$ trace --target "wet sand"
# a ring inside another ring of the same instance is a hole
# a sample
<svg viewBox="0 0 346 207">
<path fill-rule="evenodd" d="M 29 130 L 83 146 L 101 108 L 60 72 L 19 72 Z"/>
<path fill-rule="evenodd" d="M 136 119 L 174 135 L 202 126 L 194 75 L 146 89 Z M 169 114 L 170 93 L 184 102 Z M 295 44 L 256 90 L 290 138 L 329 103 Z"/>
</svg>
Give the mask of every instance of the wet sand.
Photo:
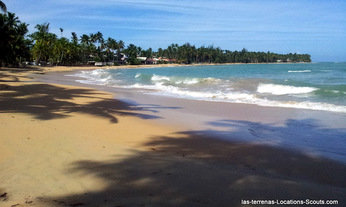
<svg viewBox="0 0 346 207">
<path fill-rule="evenodd" d="M 80 85 L 70 86 L 56 74 L 52 78 L 43 71 L 26 72 L 1 69 L 0 76 L 0 206 L 241 206 L 240 199 L 338 199 L 340 207 L 345 204 L 346 192 L 346 166 L 343 158 L 321 153 L 309 153 L 293 147 L 284 147 L 288 144 L 295 146 L 296 142 L 312 142 L 311 136 L 329 138 L 337 148 L 333 152 L 343 149 L 345 142 L 345 134 L 341 125 L 344 117 L 336 115 L 322 119 L 324 113 L 283 109 L 238 105 L 232 106 L 233 110 L 222 110 L 227 106 L 202 102 L 197 105 L 192 101 L 148 96 L 120 90 L 108 92 L 84 87 Z M 49 82 L 41 82 L 31 79 L 33 73 L 40 73 Z M 282 137 L 281 143 L 274 143 L 275 137 Z M 333 125 L 327 120 L 338 118 Z M 292 142 L 286 142 L 291 136 Z M 315 151 L 318 147 L 312 146 Z"/>
</svg>

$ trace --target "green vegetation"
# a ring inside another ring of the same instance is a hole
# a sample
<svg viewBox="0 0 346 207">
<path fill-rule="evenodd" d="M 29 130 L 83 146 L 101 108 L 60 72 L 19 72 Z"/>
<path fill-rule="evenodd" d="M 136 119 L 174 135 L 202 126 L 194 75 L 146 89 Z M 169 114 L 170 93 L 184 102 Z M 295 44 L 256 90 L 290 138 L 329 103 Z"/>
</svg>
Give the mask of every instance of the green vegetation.
<svg viewBox="0 0 346 207">
<path fill-rule="evenodd" d="M 0 65 L 11 65 L 16 66 L 23 61 L 30 59 L 30 48 L 31 44 L 30 40 L 25 38 L 25 34 L 28 32 L 26 24 L 19 21 L 15 14 L 8 12 L 10 13 L 0 14 Z"/>
<path fill-rule="evenodd" d="M 307 54 L 298 54 L 294 53 L 286 54 L 279 54 L 268 52 L 250 52 L 245 49 L 239 51 L 235 51 L 223 50 L 218 47 L 216 48 L 212 46 L 206 47 L 203 46 L 197 49 L 194 45 L 187 43 L 181 46 L 176 44 L 172 44 L 165 49 L 159 48 L 158 52 L 152 53 L 155 56 L 162 57 L 166 57 L 170 59 L 175 59 L 177 62 L 182 63 L 190 64 L 191 63 L 261 63 L 284 62 L 311 62 L 311 57 Z"/>
<path fill-rule="evenodd" d="M 101 61 L 101 65 L 106 64 L 116 65 L 120 64 L 181 63 L 185 64 L 198 63 L 260 63 L 283 62 L 311 62 L 310 55 L 306 54 L 279 54 L 268 52 L 250 52 L 245 49 L 238 51 L 221 50 L 221 48 L 211 46 L 207 47 L 203 46 L 198 48 L 188 43 L 182 45 L 172 44 L 165 49 L 159 48 L 156 52 L 150 48 L 145 50 L 133 44 L 129 44 L 126 48 L 122 40 L 118 41 L 110 37 L 105 40 L 101 32 L 89 34 L 82 34 L 79 38 L 76 33 L 72 32 L 70 38 L 64 37 L 63 28 L 60 28 L 60 37 L 53 33 L 49 32 L 49 23 L 40 24 L 36 25 L 34 33 L 27 35 L 27 24 L 20 22 L 14 13 L 6 12 L 6 6 L 0 0 L 0 6 L 4 13 L 0 15 L 0 26 L 1 30 L 0 43 L 0 66 L 17 66 L 27 62 L 34 62 L 40 65 L 81 65 L 94 64 Z"/>
</svg>

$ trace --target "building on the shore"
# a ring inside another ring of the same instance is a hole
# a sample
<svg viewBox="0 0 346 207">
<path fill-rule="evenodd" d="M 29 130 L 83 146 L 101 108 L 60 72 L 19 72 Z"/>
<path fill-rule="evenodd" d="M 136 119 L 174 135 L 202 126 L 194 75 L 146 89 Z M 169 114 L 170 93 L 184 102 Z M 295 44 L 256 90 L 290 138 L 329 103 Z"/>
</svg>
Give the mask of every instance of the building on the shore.
<svg viewBox="0 0 346 207">
<path fill-rule="evenodd" d="M 146 63 L 147 64 L 157 64 L 158 62 L 158 58 L 154 58 L 156 57 L 152 58 L 147 58 Z"/>
<path fill-rule="evenodd" d="M 147 57 L 143 57 L 139 56 L 138 58 L 137 56 L 137 61 L 138 59 L 141 63 L 142 64 L 146 64 Z"/>
<path fill-rule="evenodd" d="M 177 60 L 172 58 L 159 57 L 158 59 L 159 63 L 176 63 Z"/>
<path fill-rule="evenodd" d="M 114 62 L 94 62 L 94 65 L 97 66 L 114 66 Z"/>
</svg>

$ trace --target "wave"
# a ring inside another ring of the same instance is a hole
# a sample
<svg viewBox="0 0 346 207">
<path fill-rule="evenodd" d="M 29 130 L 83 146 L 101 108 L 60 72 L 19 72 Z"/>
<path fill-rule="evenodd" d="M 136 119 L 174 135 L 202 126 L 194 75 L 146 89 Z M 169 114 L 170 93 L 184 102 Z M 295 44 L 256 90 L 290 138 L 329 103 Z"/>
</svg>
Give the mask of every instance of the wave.
<svg viewBox="0 0 346 207">
<path fill-rule="evenodd" d="M 212 78 L 211 77 L 205 78 L 190 78 L 173 76 L 169 77 L 168 76 L 164 76 L 153 74 L 150 79 L 153 84 L 158 83 L 163 83 L 166 85 L 189 85 L 202 84 L 206 84 L 215 83 L 220 81 L 220 79 Z M 136 74 L 135 78 L 141 78 L 146 77 L 146 75 L 138 74 Z"/>
<path fill-rule="evenodd" d="M 170 77 L 165 76 L 161 76 L 157 75 L 154 74 L 151 79 L 153 81 L 170 81 Z"/>
<path fill-rule="evenodd" d="M 275 95 L 280 95 L 299 94 L 304 94 L 313 92 L 317 90 L 318 90 L 318 88 L 308 87 L 299 87 L 283 85 L 269 84 L 259 84 L 257 88 L 257 92 L 260 93 L 267 93 Z"/>
<path fill-rule="evenodd" d="M 85 84 L 107 85 L 113 85 L 117 83 L 118 82 L 115 78 L 116 74 L 111 74 L 106 70 L 108 69 L 98 69 L 94 70 L 82 71 L 80 72 L 75 74 L 69 75 L 66 76 L 71 76 L 80 78 L 84 78 L 81 80 L 75 80 L 78 82 Z"/>
<path fill-rule="evenodd" d="M 289 70 L 288 73 L 307 73 L 311 72 L 311 70 Z"/>
<path fill-rule="evenodd" d="M 190 78 L 174 76 L 166 76 L 151 74 L 144 74 L 138 73 L 134 76 L 137 81 L 131 83 L 127 80 L 121 78 L 121 73 L 116 73 L 101 69 L 89 71 L 82 71 L 76 74 L 68 76 L 74 76 L 84 79 L 76 81 L 87 84 L 92 84 L 110 86 L 114 87 L 143 89 L 145 93 L 197 100 L 223 102 L 237 103 L 254 104 L 262 106 L 279 107 L 304 109 L 317 110 L 346 113 L 346 106 L 319 102 L 312 102 L 308 100 L 304 101 L 288 101 L 270 100 L 262 96 L 262 94 L 278 95 L 303 94 L 308 94 L 317 90 L 317 94 L 321 91 L 317 88 L 309 87 L 301 87 L 285 85 L 260 83 L 256 82 L 253 89 L 249 90 L 244 90 L 243 84 L 240 88 L 235 89 L 232 84 L 227 80 L 212 78 Z M 333 93 L 341 92 L 336 90 Z"/>
<path fill-rule="evenodd" d="M 291 108 L 303 109 L 316 110 L 346 113 L 346 106 L 343 106 L 325 103 L 319 102 L 312 102 L 306 101 L 302 102 L 290 101 L 276 101 L 258 97 L 254 94 L 237 92 L 227 92 L 199 91 L 193 91 L 184 89 L 174 86 L 168 85 L 170 86 L 163 85 L 163 83 L 157 83 L 154 85 L 148 85 L 134 84 L 129 88 L 135 88 L 148 89 L 155 90 L 147 93 L 158 95 L 162 95 L 176 97 L 198 100 L 209 101 L 224 102 L 237 103 L 254 104 L 262 106 L 278 107 Z M 294 88 L 300 88 L 299 86 Z"/>
<path fill-rule="evenodd" d="M 238 103 L 253 104 L 263 106 L 276 107 L 291 108 L 304 109 L 325 111 L 346 113 L 346 106 L 343 106 L 325 103 L 319 102 L 312 102 L 306 101 L 302 102 L 290 101 L 276 101 L 258 97 L 254 94 L 245 93 L 237 92 L 230 92 L 226 93 L 222 92 L 202 91 L 191 91 L 182 89 L 178 87 L 172 86 L 166 86 L 161 83 L 158 83 L 154 85 L 147 85 L 135 84 L 129 87 L 132 88 L 137 88 L 154 90 L 154 92 L 147 92 L 151 94 L 168 96 L 184 98 L 196 100 L 221 102 Z"/>
</svg>

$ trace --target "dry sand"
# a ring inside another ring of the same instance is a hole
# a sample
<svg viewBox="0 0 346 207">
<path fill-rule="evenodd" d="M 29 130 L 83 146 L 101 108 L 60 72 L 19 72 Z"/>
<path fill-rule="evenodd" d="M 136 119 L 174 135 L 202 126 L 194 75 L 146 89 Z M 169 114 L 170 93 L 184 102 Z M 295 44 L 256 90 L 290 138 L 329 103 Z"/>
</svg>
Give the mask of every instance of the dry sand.
<svg viewBox="0 0 346 207">
<path fill-rule="evenodd" d="M 149 64 L 147 65 L 130 65 L 110 66 L 48 66 L 42 67 L 32 66 L 31 68 L 35 70 L 35 69 L 39 71 L 46 72 L 67 72 L 77 70 L 85 70 L 104 69 L 121 69 L 128 68 L 126 69 L 133 68 L 144 68 L 163 67 L 172 67 L 185 66 L 187 65 L 179 64 Z"/>
<path fill-rule="evenodd" d="M 240 206 L 240 199 L 338 199 L 340 203 L 345 202 L 346 194 L 346 165 L 331 160 L 310 157 L 300 153 L 267 146 L 223 141 L 159 124 L 160 114 L 154 116 L 146 112 L 155 110 L 155 106 L 140 107 L 123 103 L 113 98 L 112 94 L 92 89 L 35 82 L 30 78 L 30 74 L 51 71 L 68 71 L 74 69 L 66 67 L 54 68 L 29 71 L 9 69 L 0 69 L 0 206 L 188 206 Z"/>
</svg>

